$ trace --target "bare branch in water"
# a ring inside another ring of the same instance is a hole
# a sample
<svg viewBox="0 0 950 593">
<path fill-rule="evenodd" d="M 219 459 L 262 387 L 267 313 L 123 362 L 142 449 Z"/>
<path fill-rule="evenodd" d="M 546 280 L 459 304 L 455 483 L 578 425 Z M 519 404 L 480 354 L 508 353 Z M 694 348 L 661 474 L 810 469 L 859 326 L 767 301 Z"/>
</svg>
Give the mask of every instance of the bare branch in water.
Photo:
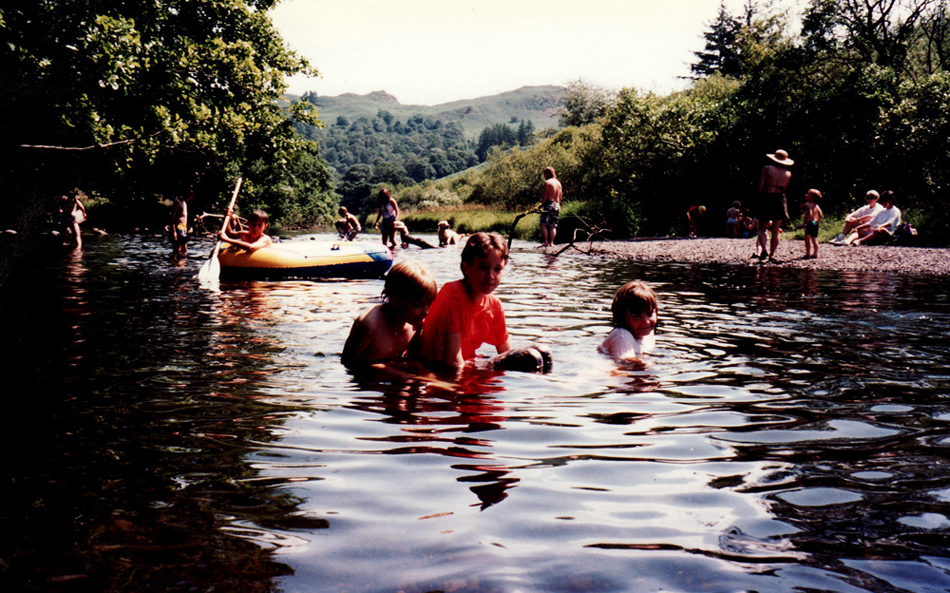
<svg viewBox="0 0 950 593">
<path fill-rule="evenodd" d="M 560 255 L 569 249 L 573 248 L 585 254 L 590 254 L 593 250 L 593 243 L 595 239 L 603 240 L 605 234 L 609 233 L 611 229 L 606 229 L 592 224 L 587 220 L 581 217 L 574 217 L 582 223 L 585 228 L 575 228 L 572 239 L 569 243 L 554 254 L 555 257 Z M 587 237 L 582 240 L 588 243 L 586 251 L 576 245 L 578 237 L 580 233 L 585 233 Z"/>
</svg>

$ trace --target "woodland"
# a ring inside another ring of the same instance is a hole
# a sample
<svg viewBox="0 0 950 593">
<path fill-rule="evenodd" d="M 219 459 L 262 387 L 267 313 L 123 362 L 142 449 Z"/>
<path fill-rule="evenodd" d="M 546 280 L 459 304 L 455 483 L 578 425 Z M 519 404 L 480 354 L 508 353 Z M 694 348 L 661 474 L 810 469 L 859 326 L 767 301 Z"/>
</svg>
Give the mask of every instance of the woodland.
<svg viewBox="0 0 950 593">
<path fill-rule="evenodd" d="M 795 159 L 789 203 L 813 186 L 825 195 L 822 207 L 833 214 L 851 210 L 867 189 L 894 190 L 901 208 L 921 231 L 921 242 L 945 245 L 950 237 L 946 201 L 950 131 L 950 26 L 947 0 L 801 0 L 798 14 L 773 11 L 767 3 L 749 1 L 737 15 L 722 7 L 697 43 L 691 81 L 685 90 L 662 96 L 628 87 L 615 93 L 577 80 L 565 92 L 558 126 L 529 130 L 523 121 L 503 123 L 492 138 L 467 138 L 450 122 L 424 118 L 389 122 L 385 111 L 364 119 L 320 122 L 311 101 L 285 99 L 285 76 L 316 71 L 306 60 L 288 50 L 266 14 L 277 0 L 160 0 L 131 3 L 118 0 L 12 0 L 0 8 L 0 61 L 3 155 L 0 165 L 0 227 L 28 235 L 48 222 L 52 198 L 78 188 L 89 201 L 98 224 L 110 229 L 155 227 L 166 222 L 168 199 L 194 189 L 197 210 L 221 210 L 237 177 L 243 177 L 242 208 L 265 207 L 282 227 L 327 225 L 342 199 L 366 216 L 368 199 L 379 185 L 390 185 L 407 208 L 491 208 L 516 212 L 537 203 L 543 166 L 555 166 L 573 212 L 616 237 L 668 234 L 679 227 L 687 206 L 702 203 L 712 212 L 724 211 L 733 200 L 748 200 L 766 154 L 782 147 Z M 26 239 L 17 249 L 29 253 Z"/>
<path fill-rule="evenodd" d="M 494 150 L 484 168 L 403 191 L 401 200 L 433 203 L 432 196 L 517 210 L 533 207 L 541 191 L 541 169 L 554 165 L 567 191 L 566 203 L 577 217 L 613 238 L 681 234 L 685 212 L 692 205 L 705 205 L 718 222 L 732 202 L 754 199 L 754 185 L 768 154 L 784 148 L 795 161 L 788 197 L 793 219 L 807 189 L 816 188 L 824 194 L 821 205 L 827 214 L 839 216 L 861 205 L 867 189 L 893 190 L 905 219 L 918 228 L 920 245 L 946 246 L 950 240 L 947 192 L 950 175 L 950 24 L 946 0 L 809 0 L 798 15 L 770 11 L 766 3 L 748 2 L 739 14 L 731 14 L 724 5 L 703 34 L 704 48 L 696 51 L 689 88 L 663 96 L 628 88 L 616 93 L 578 81 L 567 88 L 560 128 L 537 133 L 538 143 L 526 149 Z M 792 28 L 792 15 L 801 28 Z"/>
</svg>

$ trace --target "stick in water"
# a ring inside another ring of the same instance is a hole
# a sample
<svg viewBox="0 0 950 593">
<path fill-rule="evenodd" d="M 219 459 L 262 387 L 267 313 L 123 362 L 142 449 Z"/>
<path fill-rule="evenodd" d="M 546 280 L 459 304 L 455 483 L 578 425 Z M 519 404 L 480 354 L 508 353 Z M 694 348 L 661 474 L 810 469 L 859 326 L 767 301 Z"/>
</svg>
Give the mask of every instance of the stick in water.
<svg viewBox="0 0 950 593">
<path fill-rule="evenodd" d="M 220 273 L 220 264 L 218 260 L 218 255 L 221 244 L 220 238 L 216 243 L 213 251 L 209 259 L 202 266 L 198 274 L 198 278 L 200 282 L 214 281 L 218 280 Z M 242 178 L 238 178 L 228 210 L 228 214 L 225 216 L 222 228 L 222 232 L 226 231 L 230 222 L 230 212 L 232 211 L 242 183 Z"/>
</svg>

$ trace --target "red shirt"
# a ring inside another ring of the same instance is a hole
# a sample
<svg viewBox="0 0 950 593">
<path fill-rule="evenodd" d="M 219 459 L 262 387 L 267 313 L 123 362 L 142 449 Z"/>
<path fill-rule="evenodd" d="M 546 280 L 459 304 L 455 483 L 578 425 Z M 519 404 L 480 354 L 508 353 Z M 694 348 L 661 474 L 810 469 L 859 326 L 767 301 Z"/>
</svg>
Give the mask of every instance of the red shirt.
<svg viewBox="0 0 950 593">
<path fill-rule="evenodd" d="M 423 324 L 421 356 L 430 360 L 445 361 L 445 336 L 449 334 L 461 334 L 461 351 L 463 359 L 468 360 L 474 359 L 476 351 L 484 342 L 496 347 L 506 343 L 509 337 L 501 301 L 492 294 L 485 296 L 477 303 L 473 302 L 466 290 L 463 279 L 445 284 L 438 294 Z"/>
</svg>

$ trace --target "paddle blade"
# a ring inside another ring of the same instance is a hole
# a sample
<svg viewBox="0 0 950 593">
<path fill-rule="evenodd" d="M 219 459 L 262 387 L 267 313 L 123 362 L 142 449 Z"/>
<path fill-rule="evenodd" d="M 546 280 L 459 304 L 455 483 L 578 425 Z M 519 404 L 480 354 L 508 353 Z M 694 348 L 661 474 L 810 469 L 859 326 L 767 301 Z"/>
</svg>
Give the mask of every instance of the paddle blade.
<svg viewBox="0 0 950 593">
<path fill-rule="evenodd" d="M 210 257 L 202 266 L 198 274 L 198 280 L 201 282 L 213 282 L 219 280 L 220 270 L 220 264 L 218 260 L 218 255 L 220 243 L 217 243 Z"/>
</svg>

